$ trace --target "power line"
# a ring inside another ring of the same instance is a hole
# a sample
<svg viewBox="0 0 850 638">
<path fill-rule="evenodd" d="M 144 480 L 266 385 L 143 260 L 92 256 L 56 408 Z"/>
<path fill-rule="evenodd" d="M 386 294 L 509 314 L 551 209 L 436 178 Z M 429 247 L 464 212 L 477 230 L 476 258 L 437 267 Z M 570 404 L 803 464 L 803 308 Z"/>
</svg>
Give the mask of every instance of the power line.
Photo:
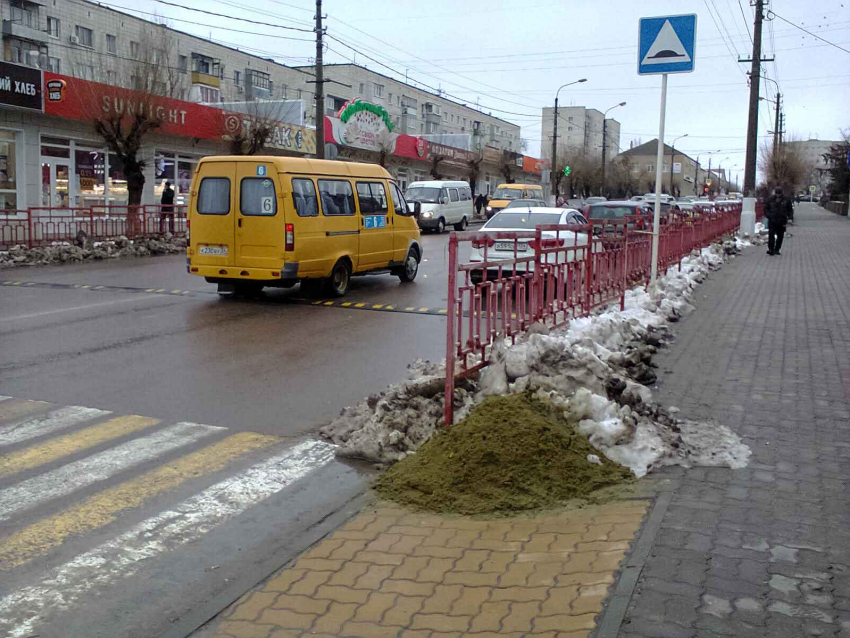
<svg viewBox="0 0 850 638">
<path fill-rule="evenodd" d="M 741 15 L 746 28 L 747 34 L 749 37 L 751 45 L 753 41 L 752 37 L 752 33 L 750 32 L 749 21 L 746 16 L 743 7 L 741 0 L 737 0 Z"/>
<path fill-rule="evenodd" d="M 296 41 L 313 42 L 313 38 L 300 38 L 234 29 L 233 28 L 196 22 L 196 21 L 175 18 L 137 9 L 100 1 L 98 4 L 136 13 L 157 17 L 165 20 L 188 23 L 193 25 L 223 30 L 242 34 L 253 35 L 285 40 Z"/>
<path fill-rule="evenodd" d="M 832 46 L 846 53 L 850 53 L 850 50 L 844 48 L 830 41 L 825 39 L 806 29 L 788 20 L 772 11 L 769 11 L 767 15 L 775 17 L 800 30 L 822 41 L 828 45 Z"/>
<path fill-rule="evenodd" d="M 153 0 L 157 3 L 185 10 L 191 11 L 223 18 L 230 20 L 237 20 L 243 22 L 275 28 L 309 33 L 313 33 L 312 29 L 303 28 L 272 24 L 244 18 L 237 17 L 210 11 L 181 5 L 164 0 Z"/>
</svg>

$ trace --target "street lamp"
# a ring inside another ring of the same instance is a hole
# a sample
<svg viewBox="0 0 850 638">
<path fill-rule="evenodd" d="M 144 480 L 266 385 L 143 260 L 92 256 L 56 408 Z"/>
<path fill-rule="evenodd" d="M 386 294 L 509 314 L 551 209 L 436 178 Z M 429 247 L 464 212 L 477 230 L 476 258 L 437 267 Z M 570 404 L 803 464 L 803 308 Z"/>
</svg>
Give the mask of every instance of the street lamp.
<svg viewBox="0 0 850 638">
<path fill-rule="evenodd" d="M 557 178 L 556 174 L 557 168 L 557 146 L 558 124 L 558 106 L 559 94 L 562 89 L 575 84 L 586 82 L 586 77 L 578 80 L 562 85 L 556 93 L 554 109 L 554 120 L 553 135 L 552 150 L 551 173 L 552 188 L 553 194 L 557 199 Z"/>
<path fill-rule="evenodd" d="M 605 194 L 606 160 L 607 134 L 607 121 L 606 119 L 607 113 L 615 108 L 621 107 L 626 105 L 625 100 L 607 109 L 603 114 L 603 128 L 602 135 L 603 133 L 602 148 L 602 194 Z"/>
<path fill-rule="evenodd" d="M 672 148 L 671 160 L 670 175 L 670 186 L 669 193 L 672 197 L 673 193 L 673 164 L 675 160 L 675 144 L 678 140 L 689 136 L 685 134 L 674 139 L 671 146 Z"/>
<path fill-rule="evenodd" d="M 730 159 L 730 157 L 727 157 L 720 161 L 718 167 L 718 171 L 720 175 L 718 179 L 719 183 L 718 185 L 722 188 L 723 180 L 722 163 Z M 727 181 L 727 189 L 728 187 L 728 178 Z"/>
</svg>

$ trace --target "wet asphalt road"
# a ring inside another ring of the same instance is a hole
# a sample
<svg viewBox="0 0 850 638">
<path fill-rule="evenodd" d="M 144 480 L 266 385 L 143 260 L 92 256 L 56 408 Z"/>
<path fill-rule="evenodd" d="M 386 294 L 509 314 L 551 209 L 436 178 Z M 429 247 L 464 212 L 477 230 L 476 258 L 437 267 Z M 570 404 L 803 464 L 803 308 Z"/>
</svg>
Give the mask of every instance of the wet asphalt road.
<svg viewBox="0 0 850 638">
<path fill-rule="evenodd" d="M 1 271 L 0 282 L 22 282 L 0 286 L 0 396 L 0 429 L 0 635 L 51 638 L 183 637 L 357 509 L 370 469 L 334 460 L 324 444 L 314 443 L 318 427 L 336 417 L 342 408 L 403 378 L 409 363 L 418 358 L 441 359 L 445 348 L 445 316 L 435 313 L 446 305 L 448 235 L 423 235 L 425 258 L 415 284 L 403 285 L 389 274 L 354 278 L 346 303 L 416 308 L 407 313 L 318 305 L 301 297 L 299 290 L 268 290 L 255 300 L 218 298 L 214 286 L 186 273 L 184 255 Z M 85 420 L 72 415 L 87 410 Z"/>
<path fill-rule="evenodd" d="M 409 363 L 417 358 L 441 359 L 445 350 L 445 317 L 305 305 L 298 286 L 290 290 L 266 289 L 261 299 L 249 300 L 218 298 L 214 286 L 186 273 L 184 255 L 3 271 L 0 280 L 189 291 L 184 295 L 31 287 L 0 287 L 0 394 L 67 404 L 76 404 L 172 419 L 189 420 L 289 437 L 304 434 L 335 417 L 340 409 L 402 378 Z M 419 308 L 446 307 L 447 236 L 424 235 L 425 260 L 415 283 L 405 286 L 389 274 L 354 278 L 345 301 Z"/>
</svg>

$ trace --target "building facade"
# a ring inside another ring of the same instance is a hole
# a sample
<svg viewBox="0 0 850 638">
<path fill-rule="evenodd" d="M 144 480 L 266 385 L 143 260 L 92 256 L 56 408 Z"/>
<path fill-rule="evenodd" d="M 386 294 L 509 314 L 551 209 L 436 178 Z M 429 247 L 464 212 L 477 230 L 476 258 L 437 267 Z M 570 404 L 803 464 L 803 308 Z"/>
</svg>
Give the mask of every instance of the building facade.
<svg viewBox="0 0 850 638">
<path fill-rule="evenodd" d="M 732 190 L 721 166 L 710 170 L 710 161 L 703 157 L 701 164 L 699 156 L 695 159 L 665 144 L 663 154 L 662 177 L 662 192 L 677 195 L 706 195 L 706 187 L 711 195 Z M 657 153 L 657 139 L 628 149 L 616 157 L 627 159 L 631 166 L 632 175 L 640 192 L 655 192 Z"/>
<path fill-rule="evenodd" d="M 824 154 L 828 153 L 832 146 L 846 144 L 843 140 L 835 141 L 811 139 L 804 141 L 787 141 L 782 143 L 798 152 L 806 164 L 811 167 L 811 171 L 807 178 L 810 186 L 815 186 L 815 193 L 819 196 L 826 192 L 832 180 L 829 170 L 829 166 L 824 158 Z"/>
<path fill-rule="evenodd" d="M 348 102 L 357 99 L 381 106 L 388 112 L 391 120 L 400 133 L 416 136 L 457 134 L 471 136 L 471 150 L 480 151 L 489 146 L 501 150 L 518 153 L 522 151 L 521 130 L 519 126 L 438 94 L 421 89 L 355 64 L 330 64 L 324 66 L 326 115 L 333 116 Z M 314 75 L 314 67 L 299 67 L 307 73 Z M 306 84 L 309 76 L 304 76 L 303 80 L 305 89 L 312 85 Z"/>
<path fill-rule="evenodd" d="M 595 109 L 578 106 L 558 107 L 558 157 L 564 158 L 580 154 L 592 159 L 601 159 L 603 144 L 603 130 L 604 128 L 606 154 L 609 159 L 620 153 L 620 123 L 612 118 L 605 119 L 602 112 Z M 544 107 L 542 111 L 541 158 L 551 159 L 554 128 L 554 107 Z"/>
<path fill-rule="evenodd" d="M 229 152 L 229 139 L 259 118 L 273 123 L 273 134 L 262 152 L 272 154 L 313 154 L 316 150 L 313 69 L 290 67 L 83 0 L 0 0 L 3 47 L 2 77 L 8 78 L 8 92 L 0 82 L 0 168 L 0 208 L 126 206 L 129 194 L 119 161 L 93 127 L 94 118 L 121 106 L 146 104 L 151 116 L 164 118 L 160 127 L 145 136 L 140 154 L 147 167 L 142 203 L 158 203 L 166 181 L 174 183 L 177 203 L 185 203 L 197 161 L 204 156 Z M 520 127 L 464 105 L 352 64 L 326 66 L 325 77 L 338 82 L 326 84 L 325 117 L 340 130 L 339 111 L 345 105 L 359 100 L 386 109 L 393 131 L 382 132 L 392 149 L 330 139 L 340 159 L 380 162 L 403 184 L 438 173 L 477 182 L 479 191 L 486 192 L 508 179 L 539 180 L 540 167 L 535 159 L 522 156 Z M 14 93 L 15 81 L 32 88 L 33 95 L 24 96 Z M 427 134 L 431 141 L 410 142 Z M 50 82 L 63 89 L 51 91 Z"/>
</svg>

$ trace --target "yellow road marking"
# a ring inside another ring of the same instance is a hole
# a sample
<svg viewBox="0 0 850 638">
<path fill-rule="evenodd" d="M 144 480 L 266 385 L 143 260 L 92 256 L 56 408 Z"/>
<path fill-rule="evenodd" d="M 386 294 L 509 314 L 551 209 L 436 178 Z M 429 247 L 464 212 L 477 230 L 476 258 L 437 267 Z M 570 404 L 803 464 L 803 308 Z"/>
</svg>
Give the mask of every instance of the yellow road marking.
<svg viewBox="0 0 850 638">
<path fill-rule="evenodd" d="M 365 307 L 366 304 L 364 303 L 356 303 L 355 306 L 357 308 L 361 308 Z"/>
<path fill-rule="evenodd" d="M 91 285 L 82 285 L 81 288 L 86 289 L 91 288 Z"/>
<path fill-rule="evenodd" d="M 439 309 L 438 312 L 438 314 L 447 314 L 448 310 L 446 309 Z"/>
<path fill-rule="evenodd" d="M 151 293 L 155 292 L 155 289 L 154 289 L 150 288 L 152 289 L 146 289 L 145 292 L 147 293 Z"/>
<path fill-rule="evenodd" d="M 414 311 L 416 309 L 413 307 L 407 307 L 406 306 L 405 311 L 410 312 L 410 311 Z"/>
<path fill-rule="evenodd" d="M 165 289 L 158 289 L 154 291 L 157 293 L 161 293 L 165 292 Z"/>
<path fill-rule="evenodd" d="M 253 433 L 243 432 L 230 437 L 140 476 L 94 495 L 76 505 L 31 525 L 11 535 L 0 543 L 0 571 L 7 571 L 24 564 L 60 545 L 70 536 L 101 528 L 115 521 L 121 511 L 139 507 L 155 496 L 177 487 L 186 480 L 223 469 L 234 459 L 252 450 L 270 445 L 278 440 L 274 437 Z"/>
<path fill-rule="evenodd" d="M 20 286 L 22 282 L 19 281 L 15 281 L 14 283 L 13 281 L 11 285 L 16 286 Z"/>
<path fill-rule="evenodd" d="M 346 307 L 350 307 L 352 304 L 352 302 L 343 302 L 341 305 L 341 306 Z"/>
<path fill-rule="evenodd" d="M 334 302 L 332 301 L 328 301 L 324 302 L 325 307 L 326 306 L 330 306 L 334 305 Z"/>
<path fill-rule="evenodd" d="M 179 290 L 172 290 L 171 293 L 174 294 L 180 294 L 181 291 Z"/>
<path fill-rule="evenodd" d="M 394 306 L 390 305 L 388 305 L 384 307 L 386 308 L 384 309 L 389 310 L 393 310 L 395 309 Z"/>
<path fill-rule="evenodd" d="M 24 449 L 4 455 L 0 455 L 0 476 L 6 475 L 42 465 L 122 436 L 157 424 L 160 420 L 133 415 L 114 418 L 67 435 L 54 438 Z"/>
<path fill-rule="evenodd" d="M 0 421 L 13 419 L 33 413 L 47 408 L 51 405 L 46 402 L 39 401 L 19 400 L 14 399 L 5 401 L 0 404 Z"/>
<path fill-rule="evenodd" d="M 381 304 L 373 304 L 372 307 L 374 309 L 382 309 L 383 307 L 383 305 Z"/>
<path fill-rule="evenodd" d="M 424 308 L 419 308 L 419 312 L 426 312 L 430 309 L 426 307 L 422 307 Z"/>
</svg>

